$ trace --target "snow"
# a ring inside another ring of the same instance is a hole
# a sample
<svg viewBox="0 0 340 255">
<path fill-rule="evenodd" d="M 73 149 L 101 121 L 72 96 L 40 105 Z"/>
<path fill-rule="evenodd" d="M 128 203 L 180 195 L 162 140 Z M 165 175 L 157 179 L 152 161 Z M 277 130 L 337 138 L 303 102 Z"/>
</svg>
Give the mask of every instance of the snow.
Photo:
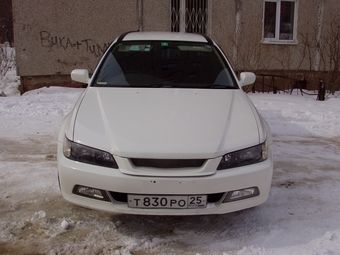
<svg viewBox="0 0 340 255">
<path fill-rule="evenodd" d="M 201 254 L 242 255 L 323 254 L 327 255 L 340 254 L 340 98 L 329 95 L 326 101 L 317 101 L 315 96 L 303 95 L 296 93 L 267 94 L 257 93 L 248 95 L 273 130 L 275 167 L 271 193 L 267 202 L 258 207 L 225 215 L 172 217 L 168 216 L 144 216 L 115 214 L 85 209 L 66 202 L 60 195 L 57 179 L 56 147 L 58 130 L 65 115 L 70 111 L 83 89 L 53 87 L 34 90 L 21 95 L 17 90 L 19 77 L 15 76 L 15 70 L 10 70 L 0 81 L 0 90 L 7 96 L 0 98 L 0 254 L 113 254 L 118 255 L 141 254 Z"/>
</svg>

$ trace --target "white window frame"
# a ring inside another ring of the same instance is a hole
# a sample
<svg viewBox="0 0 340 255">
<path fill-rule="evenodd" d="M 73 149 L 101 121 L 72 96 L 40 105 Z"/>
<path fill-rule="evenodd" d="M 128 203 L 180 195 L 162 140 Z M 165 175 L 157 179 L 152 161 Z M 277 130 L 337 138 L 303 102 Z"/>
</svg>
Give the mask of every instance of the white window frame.
<svg viewBox="0 0 340 255">
<path fill-rule="evenodd" d="M 297 26 L 298 4 L 298 0 L 265 0 L 263 6 L 263 17 L 262 38 L 262 42 L 268 44 L 297 44 Z M 295 3 L 294 8 L 294 21 L 293 34 L 293 38 L 292 40 L 288 40 L 280 39 L 279 37 L 280 33 L 281 3 L 282 2 L 293 2 Z M 266 38 L 264 37 L 265 15 L 265 3 L 267 2 L 276 2 L 276 13 L 275 32 L 275 36 L 272 38 Z"/>
</svg>

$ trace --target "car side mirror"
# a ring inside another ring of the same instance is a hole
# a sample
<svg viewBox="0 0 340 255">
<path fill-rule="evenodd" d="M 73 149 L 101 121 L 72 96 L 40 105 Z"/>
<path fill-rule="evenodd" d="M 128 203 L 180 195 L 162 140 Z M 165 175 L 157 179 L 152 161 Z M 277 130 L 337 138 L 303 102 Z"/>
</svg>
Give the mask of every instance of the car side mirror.
<svg viewBox="0 0 340 255">
<path fill-rule="evenodd" d="M 244 86 L 251 84 L 255 82 L 256 78 L 255 74 L 251 72 L 242 72 L 240 75 L 239 83 L 241 87 Z"/>
<path fill-rule="evenodd" d="M 84 69 L 76 69 L 71 72 L 71 79 L 74 81 L 82 83 L 86 83 L 86 84 L 90 82 L 89 74 L 88 70 Z"/>
</svg>

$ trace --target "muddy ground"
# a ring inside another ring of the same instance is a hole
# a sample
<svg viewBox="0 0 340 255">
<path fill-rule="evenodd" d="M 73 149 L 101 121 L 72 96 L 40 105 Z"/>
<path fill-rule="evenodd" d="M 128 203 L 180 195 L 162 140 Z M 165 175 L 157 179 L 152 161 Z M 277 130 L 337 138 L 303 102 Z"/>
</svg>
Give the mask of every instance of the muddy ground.
<svg viewBox="0 0 340 255">
<path fill-rule="evenodd" d="M 312 137 L 294 138 L 275 137 L 275 170 L 271 195 L 266 203 L 258 207 L 225 215 L 209 216 L 145 216 L 116 214 L 91 210 L 70 204 L 61 197 L 57 181 L 56 136 L 34 134 L 23 140 L 12 138 L 0 138 L 0 254 L 134 254 L 138 255 L 151 254 L 261 254 L 261 253 L 247 253 L 248 247 L 262 247 L 264 253 L 269 249 L 284 249 L 291 246 L 308 245 L 314 238 L 321 238 L 328 231 L 338 230 L 334 223 L 339 221 L 339 195 L 330 193 L 328 197 L 324 197 L 324 191 L 338 185 L 340 180 L 339 163 L 334 157 L 340 150 L 340 138 L 324 139 Z M 331 156 L 325 160 L 326 155 Z"/>
</svg>

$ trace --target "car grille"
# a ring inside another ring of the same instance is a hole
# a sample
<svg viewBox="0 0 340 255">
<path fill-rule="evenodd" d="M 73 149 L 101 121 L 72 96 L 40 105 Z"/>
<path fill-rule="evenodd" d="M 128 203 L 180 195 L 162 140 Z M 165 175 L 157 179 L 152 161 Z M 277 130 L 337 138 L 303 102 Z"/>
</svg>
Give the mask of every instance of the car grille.
<svg viewBox="0 0 340 255">
<path fill-rule="evenodd" d="M 203 165 L 206 160 L 204 159 L 150 159 L 132 158 L 131 161 L 134 166 L 139 167 L 163 168 L 195 168 L 200 167 Z"/>
<path fill-rule="evenodd" d="M 109 192 L 111 196 L 115 201 L 122 202 L 127 202 L 127 193 L 124 193 L 114 192 L 111 191 Z M 208 203 L 213 203 L 217 202 L 221 199 L 224 194 L 223 191 L 222 193 L 218 193 L 208 194 L 207 197 Z"/>
</svg>

